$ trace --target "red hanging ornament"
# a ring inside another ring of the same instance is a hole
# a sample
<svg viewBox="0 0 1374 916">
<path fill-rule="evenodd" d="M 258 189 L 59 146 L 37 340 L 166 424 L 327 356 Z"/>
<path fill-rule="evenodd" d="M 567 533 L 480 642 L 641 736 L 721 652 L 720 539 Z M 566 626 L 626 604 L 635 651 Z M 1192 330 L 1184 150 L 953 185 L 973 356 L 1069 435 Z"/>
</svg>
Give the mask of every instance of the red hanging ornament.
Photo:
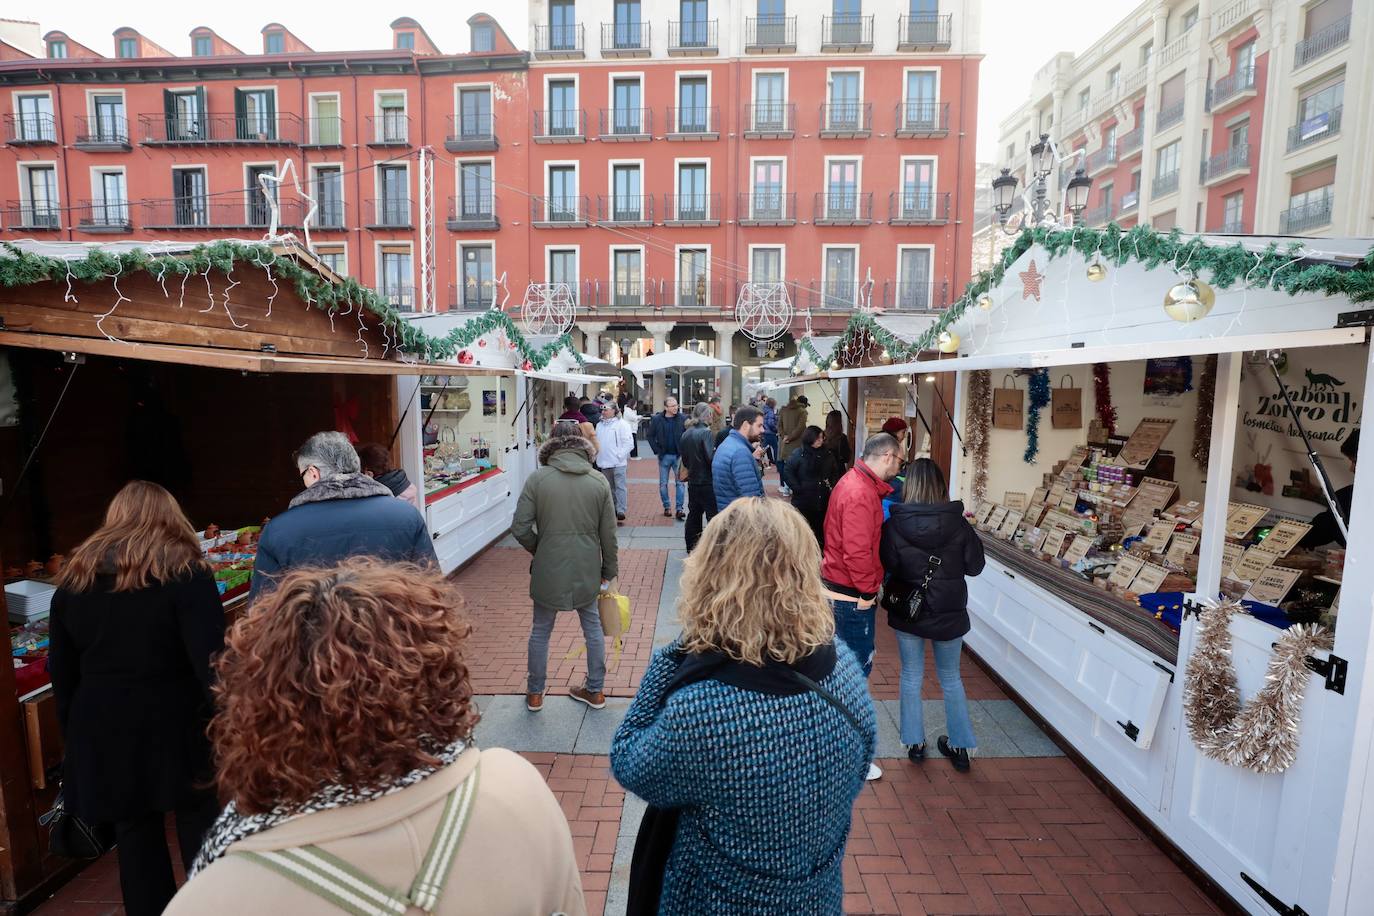
<svg viewBox="0 0 1374 916">
<path fill-rule="evenodd" d="M 1110 364 L 1100 362 L 1093 365 L 1093 373 L 1096 411 L 1099 421 L 1105 429 L 1108 436 L 1115 435 L 1116 431 L 1117 412 L 1112 403 L 1110 383 Z"/>
</svg>

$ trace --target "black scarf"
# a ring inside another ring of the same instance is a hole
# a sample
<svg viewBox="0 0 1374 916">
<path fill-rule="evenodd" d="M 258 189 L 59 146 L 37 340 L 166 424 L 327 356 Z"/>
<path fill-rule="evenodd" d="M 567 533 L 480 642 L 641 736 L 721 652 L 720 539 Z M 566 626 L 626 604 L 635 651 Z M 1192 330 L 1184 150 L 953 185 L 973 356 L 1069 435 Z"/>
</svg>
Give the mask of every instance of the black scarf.
<svg viewBox="0 0 1374 916">
<path fill-rule="evenodd" d="M 404 470 L 400 468 L 395 468 L 376 477 L 377 481 L 387 487 L 393 495 L 398 497 L 410 486 L 410 482 Z"/>
</svg>

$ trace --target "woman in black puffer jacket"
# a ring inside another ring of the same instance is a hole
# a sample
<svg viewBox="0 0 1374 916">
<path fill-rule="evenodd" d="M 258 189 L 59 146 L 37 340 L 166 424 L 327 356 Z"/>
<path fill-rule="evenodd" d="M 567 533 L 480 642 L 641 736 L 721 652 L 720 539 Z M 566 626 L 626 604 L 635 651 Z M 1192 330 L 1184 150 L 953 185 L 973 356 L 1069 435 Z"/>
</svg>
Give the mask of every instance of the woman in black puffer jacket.
<svg viewBox="0 0 1374 916">
<path fill-rule="evenodd" d="M 936 669 L 943 693 L 949 734 L 938 737 L 938 748 L 962 773 L 970 769 L 969 757 L 976 747 L 959 669 L 963 636 L 970 630 L 965 576 L 978 576 L 986 565 L 982 541 L 964 515 L 963 502 L 949 500 L 945 479 L 937 464 L 923 457 L 907 466 L 902 503 L 892 506 L 890 517 L 883 525 L 880 548 L 881 561 L 888 577 L 884 590 L 891 594 L 905 594 L 925 580 L 932 555 L 939 558 L 919 612 L 913 620 L 905 612 L 888 609 L 888 622 L 897 632 L 901 659 L 900 700 L 901 737 L 913 762 L 924 760 L 926 744 L 921 699 L 926 639 L 932 642 Z"/>
<path fill-rule="evenodd" d="M 808 425 L 801 438 L 801 447 L 792 453 L 785 466 L 786 483 L 791 490 L 791 504 L 805 517 L 819 545 L 824 549 L 824 525 L 834 474 L 834 462 L 821 428 Z"/>
</svg>

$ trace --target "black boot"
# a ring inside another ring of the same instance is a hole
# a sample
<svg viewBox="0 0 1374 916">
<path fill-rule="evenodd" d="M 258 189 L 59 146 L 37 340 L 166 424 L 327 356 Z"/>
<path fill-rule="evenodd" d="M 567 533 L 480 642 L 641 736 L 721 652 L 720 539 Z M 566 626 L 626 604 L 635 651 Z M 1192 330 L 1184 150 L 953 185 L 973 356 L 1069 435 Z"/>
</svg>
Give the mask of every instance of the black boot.
<svg viewBox="0 0 1374 916">
<path fill-rule="evenodd" d="M 926 755 L 926 745 L 924 743 L 917 745 L 912 745 L 908 747 L 907 755 L 909 760 L 914 763 L 920 763 L 924 762 Z"/>
<path fill-rule="evenodd" d="M 951 759 L 955 769 L 960 772 L 969 772 L 971 765 L 967 750 L 963 748 L 954 748 L 950 746 L 947 736 L 941 735 L 936 743 L 941 754 Z"/>
</svg>

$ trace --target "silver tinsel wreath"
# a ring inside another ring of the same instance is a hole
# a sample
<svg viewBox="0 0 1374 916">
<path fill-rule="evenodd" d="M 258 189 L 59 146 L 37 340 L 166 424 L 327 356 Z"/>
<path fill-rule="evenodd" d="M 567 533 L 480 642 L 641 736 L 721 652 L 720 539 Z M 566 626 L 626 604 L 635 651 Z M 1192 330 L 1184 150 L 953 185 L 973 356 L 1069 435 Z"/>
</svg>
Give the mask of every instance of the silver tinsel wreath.
<svg viewBox="0 0 1374 916">
<path fill-rule="evenodd" d="M 1226 764 L 1243 767 L 1263 774 L 1283 772 L 1296 760 L 1303 699 L 1310 672 L 1304 661 L 1313 650 L 1330 650 L 1334 645 L 1331 631 L 1316 625 L 1295 625 L 1280 635 L 1270 658 L 1263 688 L 1242 707 L 1232 657 L 1231 616 L 1245 611 L 1240 603 L 1232 600 L 1209 605 L 1200 615 L 1195 648 L 1186 667 L 1184 705 L 1185 719 L 1195 744 L 1205 756 Z"/>
</svg>

